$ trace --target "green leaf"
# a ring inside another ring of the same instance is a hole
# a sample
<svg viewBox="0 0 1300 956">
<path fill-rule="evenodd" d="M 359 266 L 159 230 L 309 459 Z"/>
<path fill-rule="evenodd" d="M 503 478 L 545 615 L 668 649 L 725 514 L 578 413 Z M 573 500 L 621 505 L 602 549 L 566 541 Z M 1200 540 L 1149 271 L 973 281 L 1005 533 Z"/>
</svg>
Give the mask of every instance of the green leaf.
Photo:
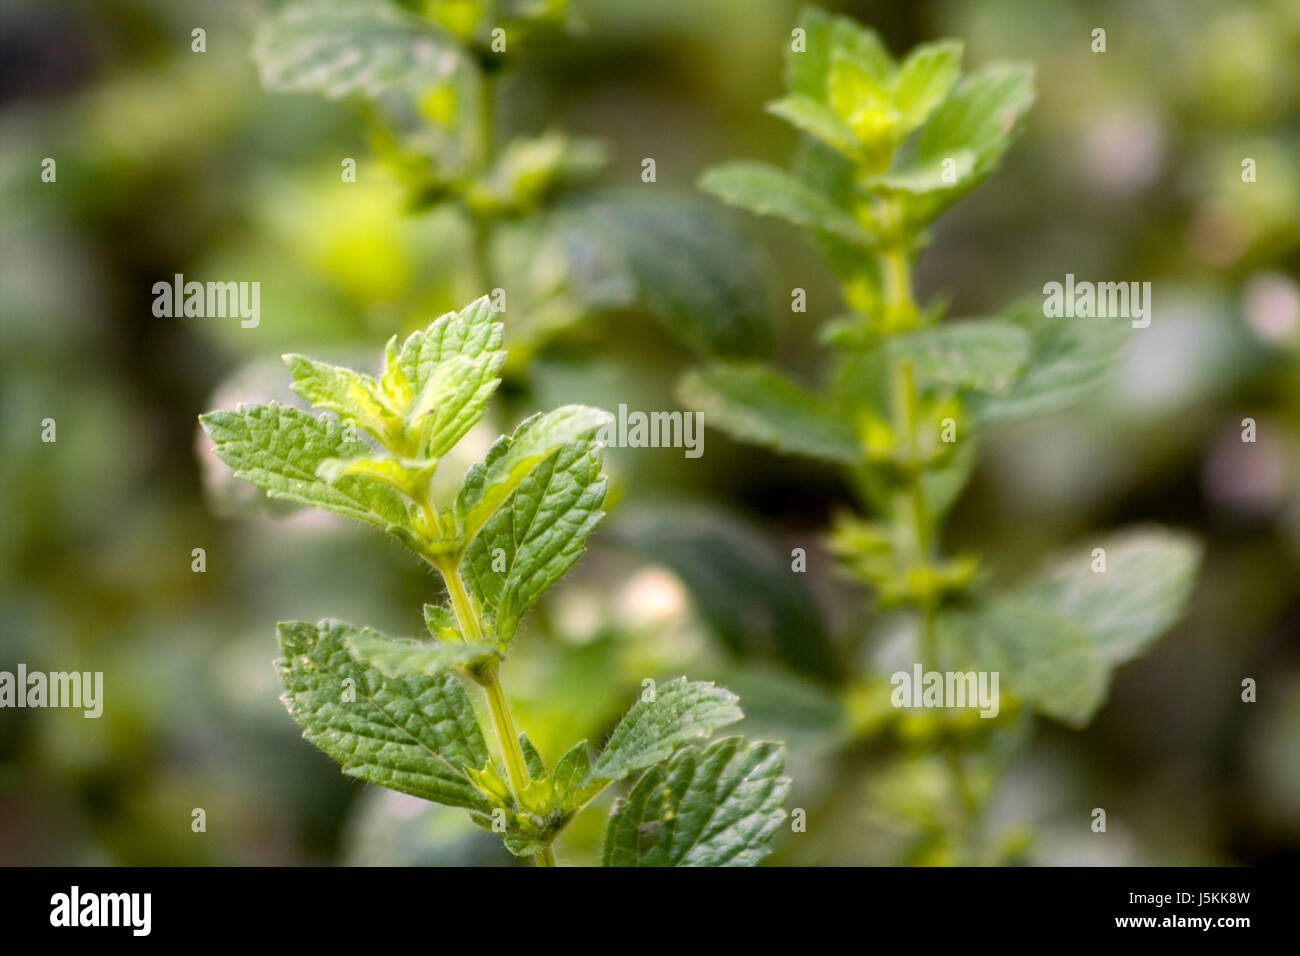
<svg viewBox="0 0 1300 956">
<path fill-rule="evenodd" d="M 592 769 L 593 777 L 614 781 L 666 759 L 681 745 L 695 739 L 708 737 L 716 729 L 741 720 L 743 716 L 734 694 L 709 682 L 689 682 L 683 677 L 658 685 L 653 700 L 639 699 L 618 724 Z"/>
<path fill-rule="evenodd" d="M 1016 589 L 1016 593 L 1039 602 L 1071 620 L 1091 634 L 1103 658 L 1114 666 L 1140 655 L 1181 617 L 1192 594 L 1202 554 L 1201 544 L 1190 535 L 1155 526 L 1127 529 L 1077 546 L 1051 559 L 1046 567 Z M 1093 572 L 1094 548 L 1105 549 L 1106 571 Z"/>
<path fill-rule="evenodd" d="M 1037 711 L 1076 726 L 1084 726 L 1105 698 L 1108 668 L 1092 636 L 1079 625 L 1042 604 L 1016 597 L 999 597 L 972 611 L 946 612 L 940 616 L 939 633 L 950 655 L 947 663 L 954 668 L 998 672 L 1000 692 L 1004 687 Z"/>
<path fill-rule="evenodd" d="M 792 174 L 766 163 L 743 160 L 725 163 L 708 169 L 699 180 L 699 187 L 727 203 L 760 215 L 771 215 L 801 226 L 822 232 L 864 247 L 870 247 L 875 240 L 850 214 Z"/>
<path fill-rule="evenodd" d="M 568 311 L 584 313 L 643 310 L 683 344 L 700 354 L 763 355 L 772 351 L 774 336 L 770 270 L 759 249 L 710 204 L 695 196 L 655 190 L 599 190 L 576 195 L 558 204 L 537 226 L 539 247 L 528 256 L 536 288 L 533 298 L 562 297 L 569 300 Z"/>
<path fill-rule="evenodd" d="M 445 455 L 484 414 L 488 401 L 500 382 L 497 375 L 507 357 L 502 345 L 504 333 L 502 323 L 496 321 L 490 301 L 485 295 L 458 312 L 447 313 L 433 322 L 428 329 L 414 333 L 402 344 L 397 360 L 416 396 L 410 410 L 411 424 L 419 428 L 424 454 L 437 458 Z"/>
<path fill-rule="evenodd" d="M 358 92 L 374 98 L 395 87 L 418 89 L 448 78 L 463 66 L 464 57 L 452 38 L 392 3 L 372 0 L 298 0 L 285 5 L 260 25 L 252 50 L 265 88 L 280 92 L 316 92 L 334 100 Z"/>
<path fill-rule="evenodd" d="M 454 511 L 463 542 L 470 543 L 505 502 L 540 464 L 567 444 L 591 439 L 595 432 L 613 420 L 608 412 L 580 405 L 566 405 L 544 414 L 538 413 L 522 422 L 511 436 L 501 438 L 490 448 L 483 462 L 472 466 L 465 478 L 457 495 Z"/>
<path fill-rule="evenodd" d="M 860 145 L 853 131 L 839 117 L 836 113 L 824 104 L 802 94 L 795 94 L 767 104 L 767 111 L 784 119 L 802 131 L 846 154 L 852 155 L 859 149 Z"/>
<path fill-rule="evenodd" d="M 526 767 L 531 778 L 538 779 L 545 777 L 547 773 L 544 760 L 526 733 L 519 733 L 520 748 L 525 760 Z"/>
<path fill-rule="evenodd" d="M 939 326 L 891 338 L 888 347 L 894 360 L 906 359 L 912 361 L 919 384 L 957 389 L 978 389 L 1001 394 L 1011 387 L 1028 361 L 1031 345 L 1030 337 L 1024 330 L 1011 323 L 993 320 L 973 320 Z"/>
<path fill-rule="evenodd" d="M 963 46 L 960 41 L 947 40 L 917 46 L 901 65 L 895 80 L 893 95 L 894 107 L 902 114 L 904 130 L 909 131 L 921 125 L 927 118 L 945 99 L 960 74 Z"/>
<path fill-rule="evenodd" d="M 840 53 L 832 53 L 829 79 L 828 102 L 834 112 L 869 150 L 889 148 L 902 136 L 900 114 L 893 105 L 891 91 L 886 81 L 877 78 L 871 70 L 866 68 L 853 59 Z"/>
<path fill-rule="evenodd" d="M 390 444 L 400 436 L 402 428 L 402 415 L 393 408 L 373 378 L 346 368 L 329 365 L 297 354 L 287 354 L 281 357 L 294 377 L 291 389 L 317 407 L 337 413 L 342 418 L 353 421 L 368 431 L 381 443 Z"/>
<path fill-rule="evenodd" d="M 918 132 L 914 150 L 900 150 L 888 175 L 879 182 L 886 187 L 916 189 L 919 184 L 928 182 L 939 187 L 909 201 L 905 214 L 914 224 L 931 221 L 996 169 L 1035 98 L 1032 67 L 1024 64 L 994 64 L 962 80 Z M 942 169 L 945 158 L 954 160 L 955 182 L 932 183 L 934 169 Z"/>
<path fill-rule="evenodd" d="M 360 520 L 388 531 L 418 549 L 419 542 L 410 527 L 406 506 L 397 491 L 373 478 L 360 475 L 343 475 L 333 484 L 318 476 L 318 469 L 327 460 L 359 458 L 372 450 L 367 443 L 348 438 L 341 423 L 294 408 L 273 403 L 266 405 L 241 405 L 236 411 L 216 411 L 200 416 L 200 421 L 214 442 L 216 454 L 235 470 L 236 476 L 264 489 L 271 497 L 313 506 Z"/>
<path fill-rule="evenodd" d="M 808 6 L 801 11 L 798 27 L 804 31 L 804 50 L 794 50 L 793 43 L 786 54 L 786 84 L 789 91 L 823 102 L 827 99 L 832 58 L 837 54 L 857 64 L 884 83 L 895 67 L 878 34 L 846 17 L 834 16 L 816 7 Z"/>
<path fill-rule="evenodd" d="M 453 609 L 445 606 L 427 604 L 423 606 L 423 614 L 426 627 L 429 633 L 435 640 L 452 642 L 464 639 L 460 631 Z"/>
<path fill-rule="evenodd" d="M 616 802 L 607 830 L 603 852 L 603 866 L 754 866 L 769 852 L 768 843 L 786 819 L 784 807 L 791 781 L 783 776 L 785 753 L 781 744 L 762 742 L 744 746 L 742 737 L 722 738 L 703 751 L 693 747 L 683 748 L 668 762 L 648 770 L 626 798 Z"/>
<path fill-rule="evenodd" d="M 792 572 L 790 550 L 753 523 L 718 507 L 695 503 L 673 502 L 659 505 L 642 505 L 621 510 L 612 531 L 617 541 L 675 572 L 689 591 L 695 608 L 712 635 L 738 659 L 776 661 L 798 672 L 829 680 L 839 676 L 839 656 L 820 608 L 806 581 L 809 575 Z"/>
<path fill-rule="evenodd" d="M 326 619 L 318 624 L 291 621 L 278 626 L 282 657 L 275 662 L 285 693 L 282 699 L 291 716 L 303 729 L 305 738 L 343 765 L 343 773 L 426 799 L 485 812 L 491 806 L 472 782 L 464 769 L 488 765 L 489 753 L 469 699 L 457 678 L 450 673 L 390 679 L 374 668 L 353 659 L 346 646 L 347 640 L 365 633 L 341 622 Z"/>
<path fill-rule="evenodd" d="M 594 442 L 575 442 L 562 446 L 556 454 L 537 465 L 518 487 L 508 502 L 488 521 L 468 549 L 461 569 L 467 585 L 481 606 L 487 630 L 506 644 L 513 638 L 522 615 L 583 555 L 587 536 L 603 514 L 601 510 L 606 490 L 599 448 Z"/>
<path fill-rule="evenodd" d="M 1044 318 L 1040 304 L 1035 303 L 1011 316 L 1031 335 L 1031 349 L 1024 374 L 1004 395 L 972 395 L 968 407 L 980 423 L 989 425 L 1058 412 L 1070 407 L 1096 391 L 1120 365 L 1128 342 L 1129 326 L 1127 320 Z"/>
<path fill-rule="evenodd" d="M 826 402 L 794 381 L 760 364 L 718 363 L 688 372 L 678 387 L 679 398 L 687 407 L 702 411 L 707 425 L 721 428 L 735 439 L 764 446 L 783 453 L 796 454 L 818 459 L 850 463 L 861 459 L 861 449 L 852 428 L 841 418 L 836 416 Z"/>
<path fill-rule="evenodd" d="M 366 629 L 359 633 L 348 637 L 345 642 L 348 649 L 355 659 L 391 678 L 426 677 L 457 668 L 473 673 L 490 663 L 504 658 L 498 649 L 486 644 L 460 642 L 428 642 L 390 638 Z"/>
</svg>

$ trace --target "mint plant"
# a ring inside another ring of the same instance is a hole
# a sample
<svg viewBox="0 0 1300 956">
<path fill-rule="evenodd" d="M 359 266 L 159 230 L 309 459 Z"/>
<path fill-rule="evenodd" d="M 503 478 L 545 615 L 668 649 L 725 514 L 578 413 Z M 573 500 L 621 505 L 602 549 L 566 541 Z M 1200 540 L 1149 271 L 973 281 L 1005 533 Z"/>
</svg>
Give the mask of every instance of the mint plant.
<svg viewBox="0 0 1300 956">
<path fill-rule="evenodd" d="M 403 185 L 412 214 L 446 212 L 465 250 L 466 265 L 438 276 L 440 291 L 461 281 L 476 292 L 491 291 L 498 311 L 509 313 L 510 364 L 504 374 L 519 379 L 531 356 L 581 321 L 597 314 L 630 312 L 650 316 L 683 345 L 702 354 L 757 355 L 770 350 L 773 339 L 768 288 L 753 249 L 711 206 L 689 193 L 640 179 L 642 158 L 636 158 L 637 183 L 624 189 L 594 184 L 609 160 L 604 142 L 563 132 L 547 117 L 540 129 L 508 131 L 509 86 L 524 50 L 536 42 L 554 43 L 573 28 L 569 0 L 288 0 L 259 26 L 252 50 L 264 87 L 273 92 L 314 94 L 349 103 L 364 119 L 369 143 L 380 163 L 358 168 L 357 176 L 370 176 L 378 164 Z"/>
<path fill-rule="evenodd" d="M 745 160 L 707 170 L 701 188 L 734 205 L 795 224 L 811 238 L 839 280 L 848 312 L 824 323 L 820 340 L 834 351 L 822 384 L 813 389 L 765 363 L 719 361 L 690 372 L 680 385 L 681 399 L 736 439 L 843 467 L 857 493 L 859 509 L 836 518 L 828 544 L 848 574 L 872 590 L 876 614 L 901 614 L 913 634 L 912 660 L 928 669 L 998 671 L 1006 694 L 1001 717 L 987 722 L 957 711 L 903 739 L 925 739 L 946 770 L 946 797 L 928 818 L 940 820 L 936 860 L 982 859 L 974 826 L 1007 750 L 989 736 L 1015 723 L 1023 708 L 1081 727 L 1103 703 L 1112 669 L 1146 650 L 1179 616 L 1191 592 L 1200 546 L 1184 534 L 1153 527 L 1127 529 L 1068 550 L 1014 584 L 992 582 L 978 555 L 943 550 L 943 521 L 972 474 L 980 433 L 999 424 L 1066 408 L 1098 387 L 1118 362 L 1129 331 L 1126 320 L 1045 318 L 1038 305 L 1008 309 L 1004 316 L 944 323 L 947 301 L 917 302 L 911 273 L 935 220 L 997 168 L 1034 101 L 1033 71 L 1025 64 L 997 63 L 963 76 L 960 42 L 925 43 L 897 62 L 873 31 L 809 7 L 795 29 L 786 65 L 787 94 L 767 109 L 805 134 L 792 171 Z M 861 735 L 879 734 L 909 718 L 888 706 L 891 690 L 883 674 L 867 673 L 844 693 Z"/>
<path fill-rule="evenodd" d="M 389 340 L 378 377 L 293 355 L 284 356 L 296 393 L 332 416 L 272 403 L 211 412 L 200 417 L 219 457 L 243 478 L 277 498 L 347 516 L 380 528 L 401 541 L 438 573 L 446 587 L 448 603 L 425 605 L 426 639 L 397 639 L 335 620 L 280 623 L 278 668 L 287 709 L 308 740 L 339 762 L 346 774 L 442 804 L 465 808 L 476 823 L 502 835 L 509 852 L 554 866 L 553 841 L 574 816 L 614 783 L 640 775 L 612 812 L 602 855 L 606 865 L 754 865 L 785 817 L 784 747 L 729 736 L 702 748 L 692 743 L 743 718 L 734 695 L 710 683 L 674 680 L 649 691 L 625 714 L 593 763 L 585 740 L 576 743 L 551 766 L 515 725 L 500 675 L 524 615 L 582 555 L 588 535 L 601 516 L 606 487 L 596 433 L 611 417 L 595 408 L 571 404 L 527 419 L 466 471 L 454 496 L 441 501 L 432 482 L 440 463 L 484 415 L 505 361 L 503 330 L 486 296 L 398 342 Z M 466 687 L 481 687 L 496 745 L 491 747 Z"/>
</svg>

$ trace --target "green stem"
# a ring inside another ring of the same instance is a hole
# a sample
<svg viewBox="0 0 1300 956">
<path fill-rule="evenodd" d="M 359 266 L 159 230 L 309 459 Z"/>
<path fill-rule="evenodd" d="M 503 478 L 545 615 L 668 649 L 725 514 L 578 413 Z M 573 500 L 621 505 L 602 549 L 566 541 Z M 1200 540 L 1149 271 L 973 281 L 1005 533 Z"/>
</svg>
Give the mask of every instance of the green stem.
<svg viewBox="0 0 1300 956">
<path fill-rule="evenodd" d="M 904 453 L 907 483 L 895 499 L 896 540 L 905 541 L 908 564 L 913 567 L 933 561 L 936 545 L 934 528 L 925 494 L 919 462 L 919 399 L 913 364 L 902 358 L 892 369 L 892 401 L 893 423 Z M 974 827 L 979 810 L 978 802 L 971 787 L 959 747 L 946 734 L 941 746 L 951 776 L 955 807 L 957 852 L 963 857 L 971 856 Z M 900 245 L 881 252 L 878 262 L 882 278 L 883 305 L 887 315 L 917 314 L 908 255 Z M 918 656 L 936 670 L 942 667 L 937 634 L 937 604 L 932 597 L 918 603 Z M 897 221 L 897 212 L 892 202 L 885 205 L 884 216 L 891 224 Z"/>
<path fill-rule="evenodd" d="M 506 695 L 499 679 L 497 665 L 475 678 L 483 688 L 492 717 L 493 725 L 499 748 L 504 758 L 510 786 L 517 799 L 531 780 Z M 483 635 L 482 626 L 459 570 L 458 563 L 447 561 L 437 566 L 445 581 L 456 618 L 467 641 L 480 641 Z M 556 866 L 553 851 L 548 847 L 534 857 L 538 866 Z"/>
</svg>

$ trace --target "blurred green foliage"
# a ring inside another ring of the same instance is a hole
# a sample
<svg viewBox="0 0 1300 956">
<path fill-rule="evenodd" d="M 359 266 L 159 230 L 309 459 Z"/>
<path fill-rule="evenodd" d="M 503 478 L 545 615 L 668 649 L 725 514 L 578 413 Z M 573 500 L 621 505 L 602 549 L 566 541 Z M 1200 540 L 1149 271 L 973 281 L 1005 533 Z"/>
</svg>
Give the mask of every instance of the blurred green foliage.
<svg viewBox="0 0 1300 956">
<path fill-rule="evenodd" d="M 274 619 L 333 616 L 411 635 L 436 584 L 374 534 L 303 513 L 271 514 L 238 492 L 196 436 L 196 413 L 242 400 L 288 400 L 276 356 L 290 350 L 346 361 L 485 291 L 472 263 L 472 224 L 380 161 L 368 121 L 323 97 L 263 93 L 249 50 L 274 4 L 63 0 L 0 7 L 0 313 L 0 483 L 0 668 L 104 670 L 105 716 L 53 710 L 0 711 L 0 861 L 40 863 L 510 863 L 495 841 L 447 812 L 346 778 L 301 739 L 276 699 Z M 1053 863 L 1222 863 L 1293 859 L 1300 845 L 1300 323 L 1300 11 L 1284 0 L 1161 4 L 930 1 L 832 5 L 880 31 L 895 55 L 936 37 L 961 37 L 969 62 L 1033 61 L 1039 102 L 1003 169 L 939 221 L 917 275 L 920 300 L 951 293 L 954 313 L 983 315 L 1066 274 L 1154 281 L 1156 315 L 1110 386 L 1082 408 L 989 433 L 968 492 L 951 513 L 950 547 L 978 549 L 994 567 L 1022 568 L 1093 531 L 1145 518 L 1189 530 L 1205 541 L 1205 563 L 1188 616 L 1146 656 L 1118 670 L 1109 701 L 1084 732 L 1044 725 L 1031 741 L 989 741 L 1006 777 L 988 808 L 988 831 L 1006 859 Z M 744 733 L 788 741 L 793 806 L 810 808 L 807 832 L 779 837 L 774 863 L 927 862 L 933 802 L 916 798 L 943 785 L 929 716 L 880 710 L 885 695 L 860 686 L 837 701 L 820 692 L 851 648 L 888 646 L 888 630 L 864 625 L 859 594 L 834 574 L 819 532 L 853 494 L 833 472 L 735 445 L 713 430 L 700 460 L 666 449 L 611 449 L 610 518 L 566 583 L 529 617 L 511 669 L 516 716 L 550 762 L 575 738 L 602 739 L 646 677 L 719 678 L 745 701 Z M 688 192 L 703 168 L 740 155 L 783 164 L 796 134 L 759 106 L 783 93 L 779 61 L 798 11 L 786 0 L 704 0 L 647 4 L 575 0 L 580 35 L 539 34 L 502 83 L 501 128 L 540 139 L 551 125 L 605 142 L 601 187 Z M 577 402 L 674 409 L 673 387 L 695 358 L 627 285 L 605 293 L 595 314 L 557 309 L 504 387 L 503 432 L 528 409 Z M 840 307 L 835 279 L 789 229 L 752 219 L 740 226 L 763 245 L 781 362 L 802 375 L 816 367 L 812 322 Z M 150 287 L 178 273 L 262 282 L 262 324 L 153 317 Z M 503 228 L 501 262 L 532 263 L 538 290 L 549 290 L 546 257 L 530 260 L 527 220 Z M 601 814 L 588 814 L 558 845 L 565 862 L 595 862 Z M 808 549 L 808 572 L 765 584 L 795 546 Z M 600 250 L 607 242 L 559 229 L 561 249 Z M 1113 808 L 1105 839 L 1086 829 L 1095 806 Z M 789 288 L 808 290 L 809 314 L 787 314 Z M 1259 680 L 1259 703 L 1240 703 L 1242 678 Z M 341 158 L 358 159 L 358 182 L 339 181 Z M 1258 443 L 1240 442 L 1242 418 L 1258 421 Z M 657 158 L 658 182 L 639 182 L 645 156 Z M 191 53 L 191 29 L 207 30 L 207 53 Z M 42 158 L 57 159 L 57 183 L 41 182 Z M 1107 52 L 1090 51 L 1093 28 L 1107 29 Z M 44 418 L 57 420 L 57 443 L 40 441 Z M 206 573 L 190 571 L 194 547 L 207 550 Z M 207 833 L 190 830 L 195 807 L 207 810 Z M 1240 179 L 1245 157 L 1256 160 L 1256 181 Z"/>
</svg>

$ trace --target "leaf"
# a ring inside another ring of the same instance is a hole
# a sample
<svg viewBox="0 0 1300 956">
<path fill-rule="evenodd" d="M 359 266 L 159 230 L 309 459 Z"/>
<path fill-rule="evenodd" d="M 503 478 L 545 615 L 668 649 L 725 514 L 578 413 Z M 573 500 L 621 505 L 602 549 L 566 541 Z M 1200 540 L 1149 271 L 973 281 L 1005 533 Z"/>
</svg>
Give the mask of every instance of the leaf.
<svg viewBox="0 0 1300 956">
<path fill-rule="evenodd" d="M 427 642 L 390 638 L 367 629 L 346 639 L 345 644 L 355 659 L 391 678 L 403 678 L 417 676 L 431 676 L 456 668 L 460 668 L 472 673 L 489 663 L 503 659 L 501 652 L 488 644 L 461 642 Z"/>
<path fill-rule="evenodd" d="M 859 149 L 860 145 L 852 129 L 847 126 L 834 111 L 821 102 L 800 94 L 795 94 L 767 104 L 767 111 L 786 120 L 803 132 L 846 154 L 853 154 Z"/>
<path fill-rule="evenodd" d="M 1028 360 L 1031 344 L 1029 335 L 1014 324 L 994 320 L 971 320 L 927 329 L 891 338 L 888 346 L 894 360 L 907 359 L 913 363 L 918 382 L 924 385 L 1002 393 L 1011 387 Z"/>
<path fill-rule="evenodd" d="M 1154 526 L 1127 529 L 1080 545 L 1051 559 L 1047 566 L 1017 588 L 1015 593 L 1037 601 L 1075 622 L 1092 635 L 1103 658 L 1114 666 L 1140 655 L 1183 614 L 1194 588 L 1202 553 L 1201 543 L 1188 534 Z M 1093 548 L 1105 549 L 1106 571 L 1093 572 Z"/>
<path fill-rule="evenodd" d="M 973 611 L 945 612 L 939 618 L 939 633 L 950 654 L 947 664 L 955 668 L 999 673 L 999 683 L 1036 710 L 1077 727 L 1086 724 L 1105 698 L 1108 668 L 1092 636 L 1075 622 L 1036 602 L 1015 597 L 999 597 Z"/>
<path fill-rule="evenodd" d="M 200 421 L 214 442 L 216 455 L 233 468 L 237 476 L 265 490 L 272 497 L 313 506 L 360 520 L 393 533 L 418 550 L 419 543 L 409 524 L 405 503 L 395 490 L 372 478 L 360 475 L 343 475 L 333 484 L 317 476 L 318 468 L 329 459 L 359 457 L 371 451 L 367 443 L 346 438 L 342 424 L 323 417 L 318 418 L 297 408 L 272 403 L 267 405 L 241 405 L 236 411 L 216 411 L 200 416 Z"/>
<path fill-rule="evenodd" d="M 1040 304 L 1034 304 L 1011 317 L 1031 335 L 1031 349 L 1024 374 L 1004 395 L 972 395 L 968 407 L 979 422 L 988 425 L 1028 418 L 1060 411 L 1070 407 L 1099 388 L 1119 365 L 1128 342 L 1129 326 L 1127 321 L 1044 318 Z"/>
<path fill-rule="evenodd" d="M 653 767 L 638 782 L 629 795 L 615 804 L 606 833 L 602 863 L 606 866 L 754 866 L 770 852 L 767 845 L 787 817 L 784 808 L 791 782 L 783 776 L 785 751 L 781 744 L 762 742 L 744 746 L 742 737 L 721 739 L 702 751 L 694 747 L 683 748 L 668 763 Z"/>
<path fill-rule="evenodd" d="M 397 360 L 416 396 L 410 411 L 411 424 L 418 424 L 425 453 L 436 458 L 444 456 L 484 414 L 488 402 L 500 382 L 497 375 L 505 361 L 503 324 L 497 321 L 489 299 L 485 295 L 458 312 L 447 313 L 433 322 L 428 329 L 412 333 L 401 346 Z"/>
<path fill-rule="evenodd" d="M 518 487 L 508 502 L 489 520 L 467 550 L 461 569 L 467 585 L 481 606 L 487 629 L 506 644 L 513 638 L 522 615 L 583 555 L 588 534 L 601 517 L 606 488 L 598 445 L 593 442 L 575 442 L 562 446 L 556 454 L 537 465 Z"/>
<path fill-rule="evenodd" d="M 544 760 L 526 733 L 519 733 L 519 742 L 528 772 L 531 778 L 538 779 L 545 777 L 547 773 Z"/>
<path fill-rule="evenodd" d="M 677 390 L 680 400 L 688 407 L 702 412 L 707 425 L 721 428 L 735 439 L 770 448 L 783 453 L 796 454 L 818 459 L 849 463 L 859 460 L 862 454 L 855 432 L 843 419 L 834 415 L 829 404 L 794 381 L 762 365 L 754 363 L 718 363 L 686 373 Z"/>
<path fill-rule="evenodd" d="M 906 182 L 913 189 L 930 178 L 935 167 L 941 169 L 944 159 L 954 159 L 955 183 L 938 182 L 938 187 L 910 201 L 905 212 L 913 223 L 929 222 L 948 208 L 993 171 L 1012 142 L 1021 120 L 1035 99 L 1033 71 L 1027 64 L 993 64 L 961 81 L 918 132 L 914 149 L 900 151 L 882 185 L 889 187 Z"/>
<path fill-rule="evenodd" d="M 554 296 L 561 289 L 584 313 L 642 309 L 681 342 L 699 354 L 762 355 L 770 353 L 774 340 L 770 272 L 759 250 L 710 204 L 692 195 L 662 194 L 656 188 L 654 197 L 632 190 L 601 190 L 582 193 L 560 203 L 538 226 L 540 247 L 530 257 L 534 264 L 553 264 L 550 274 L 540 269 L 534 283 Z"/>
<path fill-rule="evenodd" d="M 429 604 L 423 604 L 423 616 L 428 632 L 435 640 L 448 642 L 464 640 L 453 610 L 449 607 Z"/>
<path fill-rule="evenodd" d="M 689 682 L 683 677 L 658 685 L 653 700 L 639 699 L 618 724 L 592 769 L 592 777 L 614 781 L 666 759 L 681 745 L 695 739 L 708 737 L 716 729 L 741 720 L 743 716 L 734 694 L 709 682 Z"/>
<path fill-rule="evenodd" d="M 875 240 L 851 215 L 810 186 L 790 173 L 765 163 L 743 160 L 725 163 L 708 169 L 699 181 L 700 188 L 729 204 L 743 208 L 755 214 L 776 216 L 794 224 L 824 232 L 863 247 L 870 247 Z"/>
<path fill-rule="evenodd" d="M 333 100 L 358 92 L 375 99 L 393 87 L 421 88 L 446 79 L 462 68 L 465 60 L 452 38 L 392 3 L 373 0 L 299 0 L 284 6 L 261 25 L 254 40 L 253 53 L 264 87 L 277 92 L 317 92 Z"/>
<path fill-rule="evenodd" d="M 282 657 L 275 662 L 285 693 L 282 699 L 291 716 L 303 729 L 305 738 L 343 765 L 343 773 L 436 802 L 487 812 L 490 806 L 463 769 L 488 765 L 489 753 L 469 700 L 457 678 L 448 673 L 391 680 L 372 667 L 354 660 L 345 645 L 348 639 L 366 633 L 339 621 L 325 620 L 317 624 L 289 621 L 278 626 Z"/>
<path fill-rule="evenodd" d="M 806 582 L 807 575 L 792 573 L 790 551 L 754 524 L 720 508 L 694 503 L 674 503 L 621 510 L 612 531 L 620 542 L 673 571 L 690 592 L 695 609 L 712 634 L 738 659 L 778 661 L 798 672 L 830 680 L 839 675 L 839 657 L 820 608 Z"/>
<path fill-rule="evenodd" d="M 580 405 L 566 405 L 544 414 L 535 414 L 519 425 L 513 435 L 499 439 L 489 450 L 483 462 L 470 468 L 457 495 L 454 510 L 463 541 L 468 544 L 539 464 L 567 444 L 592 438 L 593 433 L 613 421 L 608 412 Z"/>
<path fill-rule="evenodd" d="M 904 130 L 909 131 L 921 125 L 937 106 L 943 102 L 960 74 L 963 46 L 960 41 L 947 40 L 917 46 L 901 65 L 895 80 L 893 95 L 894 107 L 902 114 Z"/>
<path fill-rule="evenodd" d="M 402 427 L 401 415 L 391 407 L 378 384 L 371 376 L 361 374 L 347 368 L 329 365 L 298 354 L 287 354 L 282 357 L 294 378 L 291 389 L 317 407 L 337 413 L 342 418 L 356 422 L 383 443 L 388 444 L 400 435 Z"/>
<path fill-rule="evenodd" d="M 832 56 L 829 76 L 828 101 L 830 107 L 869 150 L 888 148 L 901 137 L 899 114 L 892 102 L 891 92 L 886 82 L 848 56 L 835 52 Z"/>
<path fill-rule="evenodd" d="M 808 6 L 802 10 L 798 25 L 804 32 L 805 48 L 800 52 L 790 48 L 786 54 L 786 85 L 791 92 L 824 102 L 827 98 L 832 57 L 837 54 L 854 62 L 883 82 L 893 71 L 893 62 L 877 34 L 846 17 L 832 15 L 816 7 Z"/>
</svg>

